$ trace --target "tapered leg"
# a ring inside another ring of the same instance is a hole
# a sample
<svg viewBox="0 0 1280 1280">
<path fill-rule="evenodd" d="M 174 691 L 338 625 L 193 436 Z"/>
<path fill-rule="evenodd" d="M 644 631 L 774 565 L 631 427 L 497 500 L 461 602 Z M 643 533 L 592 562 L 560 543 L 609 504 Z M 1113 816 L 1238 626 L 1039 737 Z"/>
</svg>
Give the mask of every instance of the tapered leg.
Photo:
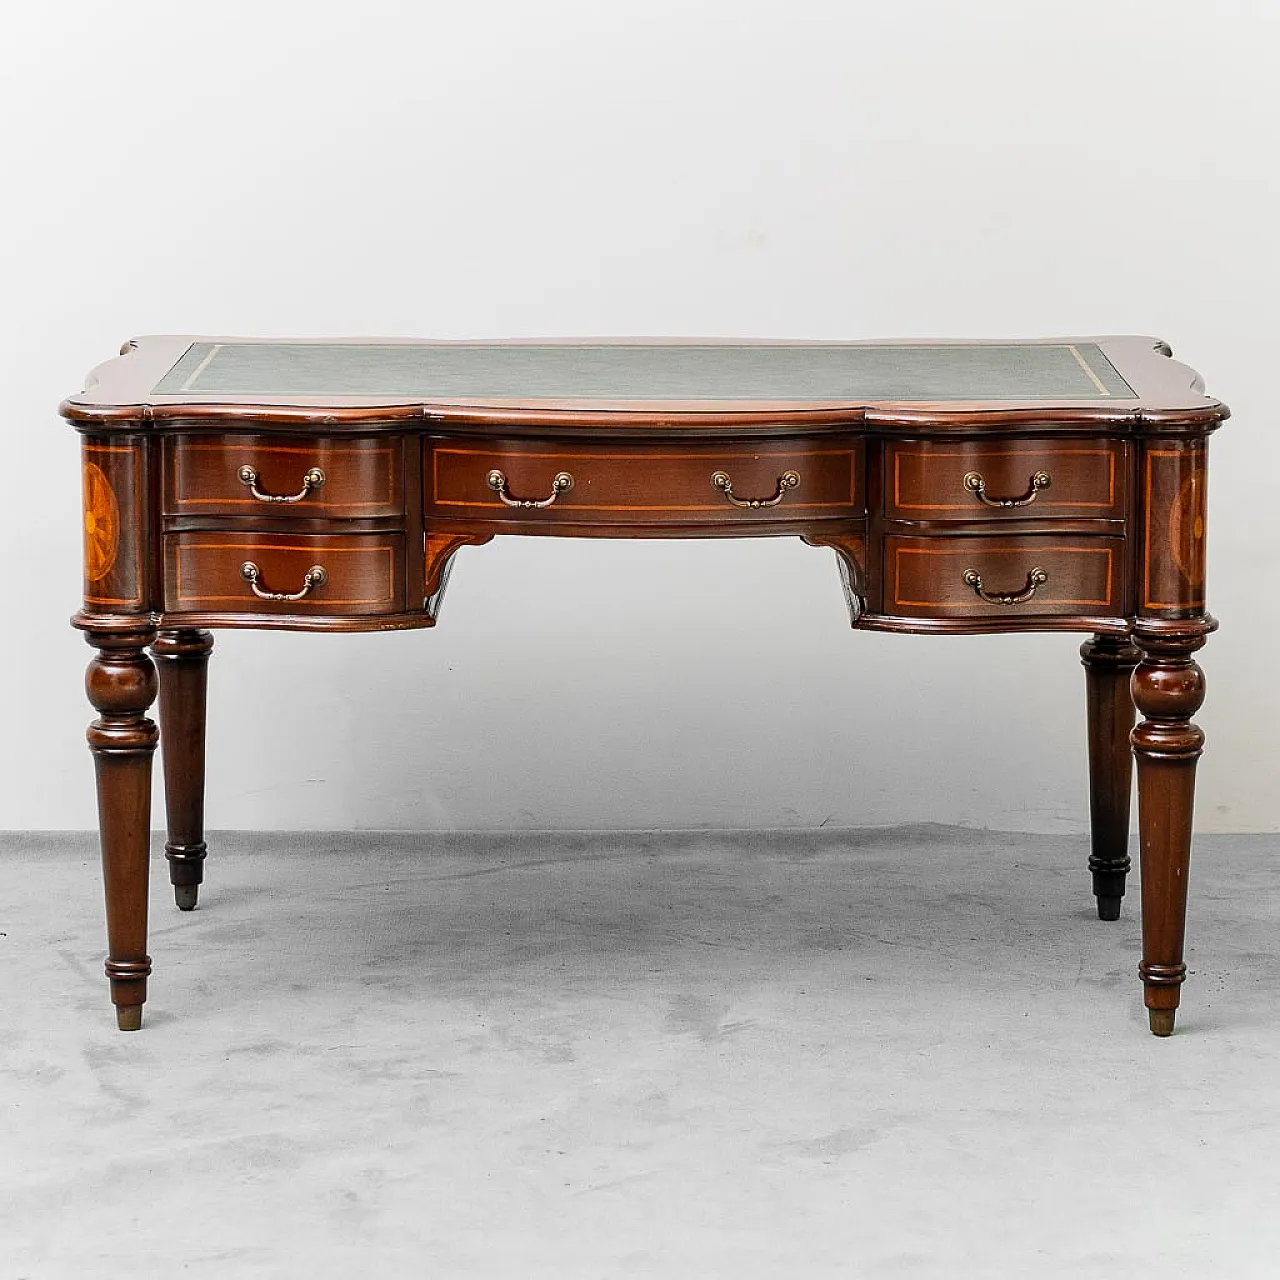
<svg viewBox="0 0 1280 1280">
<path fill-rule="evenodd" d="M 86 694 L 100 715 L 89 725 L 87 739 L 95 761 L 108 936 L 108 954 L 105 965 L 120 1030 L 139 1030 L 151 962 L 146 950 L 151 784 L 151 765 L 158 737 L 156 725 L 145 715 L 157 692 L 155 669 L 144 648 L 156 637 L 153 629 L 125 627 L 90 631 L 85 638 L 99 650 L 86 672 Z"/>
<path fill-rule="evenodd" d="M 1133 761 L 1130 736 L 1135 720 L 1135 707 L 1130 687 L 1132 674 L 1141 653 L 1127 638 L 1098 635 L 1086 641 L 1079 650 L 1086 674 L 1091 830 L 1091 854 L 1088 862 L 1099 919 L 1111 921 L 1118 919 L 1131 862 L 1128 850 Z"/>
<path fill-rule="evenodd" d="M 177 907 L 189 911 L 196 907 L 207 849 L 204 839 L 205 743 L 207 663 L 214 644 L 210 631 L 193 629 L 160 632 L 152 650 L 159 672 L 161 743 L 167 815 L 166 855 Z"/>
<path fill-rule="evenodd" d="M 1140 970 L 1152 1033 L 1161 1036 L 1171 1035 L 1186 970 L 1183 953 L 1196 763 L 1203 749 L 1204 733 L 1190 720 L 1204 701 L 1204 677 L 1193 656 L 1202 645 L 1209 626 L 1196 628 L 1194 622 L 1179 632 L 1175 623 L 1140 624 L 1135 637 L 1143 653 L 1133 678 L 1134 699 L 1143 719 L 1132 733 L 1138 776 L 1141 860 L 1143 957 Z"/>
</svg>

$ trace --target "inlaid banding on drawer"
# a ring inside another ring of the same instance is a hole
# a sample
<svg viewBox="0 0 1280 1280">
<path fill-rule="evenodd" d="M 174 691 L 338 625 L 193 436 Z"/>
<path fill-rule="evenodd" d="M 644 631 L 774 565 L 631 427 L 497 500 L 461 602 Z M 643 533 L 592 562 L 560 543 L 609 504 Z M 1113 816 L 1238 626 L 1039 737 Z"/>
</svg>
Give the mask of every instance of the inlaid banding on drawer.
<svg viewBox="0 0 1280 1280">
<path fill-rule="evenodd" d="M 376 518 L 400 515 L 404 512 L 403 444 L 399 438 L 338 439 L 322 437 L 291 439 L 239 433 L 215 437 L 183 435 L 165 439 L 164 508 L 165 515 L 264 515 L 301 518 Z"/>
<path fill-rule="evenodd" d="M 491 447 L 442 444 L 432 447 L 425 462 L 427 509 L 466 517 L 566 523 L 588 519 L 621 523 L 710 522 L 736 518 L 781 521 L 800 517 L 857 515 L 863 513 L 861 442 L 841 446 L 768 444 L 756 447 L 682 446 L 672 447 L 560 448 L 535 442 L 507 442 Z M 502 476 L 501 491 L 490 477 L 496 471 Z"/>
<path fill-rule="evenodd" d="M 1084 615 L 1117 617 L 1125 612 L 1125 543 L 1122 538 L 1041 536 L 916 538 L 891 535 L 885 539 L 884 578 L 884 613 L 921 617 L 981 616 L 1000 613 L 1018 616 Z"/>
<path fill-rule="evenodd" d="M 405 607 L 406 593 L 405 537 L 399 534 L 366 534 L 295 536 L 268 534 L 180 533 L 165 535 L 165 610 L 172 612 L 367 614 L 399 611 Z M 307 588 L 309 573 L 318 566 L 323 580 Z M 290 601 L 263 598 L 272 595 L 295 595 Z M 252 564 L 258 573 L 246 576 L 244 565 Z"/>
<path fill-rule="evenodd" d="M 1055 517 L 1085 519 L 1122 519 L 1125 513 L 1125 444 L 1118 441 L 1021 440 L 1005 442 L 980 441 L 966 442 L 930 441 L 889 443 L 886 450 L 885 514 L 891 519 L 950 521 Z"/>
</svg>

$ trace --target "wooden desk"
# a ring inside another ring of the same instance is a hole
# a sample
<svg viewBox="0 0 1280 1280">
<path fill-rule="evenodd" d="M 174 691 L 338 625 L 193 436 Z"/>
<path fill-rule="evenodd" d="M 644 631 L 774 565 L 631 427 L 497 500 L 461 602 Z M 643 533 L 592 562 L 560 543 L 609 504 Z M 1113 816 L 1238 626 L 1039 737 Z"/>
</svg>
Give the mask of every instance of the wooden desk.
<svg viewBox="0 0 1280 1280">
<path fill-rule="evenodd" d="M 203 834 L 205 688 L 211 626 L 353 631 L 434 626 L 455 551 L 505 534 L 622 537 L 794 536 L 835 550 L 853 627 L 909 632 L 1085 631 L 1094 893 L 1102 920 L 1118 918 L 1127 870 L 1132 741 L 1138 772 L 1145 1003 L 1156 1035 L 1171 1034 L 1184 975 L 1183 944 L 1195 766 L 1204 737 L 1191 718 L 1203 701 L 1203 675 L 1193 656 L 1217 624 L 1204 610 L 1207 437 L 1229 413 L 1159 341 L 1135 337 L 951 344 L 262 342 L 156 336 L 131 342 L 60 409 L 83 435 L 85 604 L 72 621 L 98 651 L 87 670 L 107 907 L 108 976 L 120 1028 L 138 1029 L 151 965 L 146 949 L 151 754 L 163 738 L 170 874 L 179 908 L 194 908 L 207 852 Z M 160 729 L 146 716 L 159 688 Z"/>
</svg>

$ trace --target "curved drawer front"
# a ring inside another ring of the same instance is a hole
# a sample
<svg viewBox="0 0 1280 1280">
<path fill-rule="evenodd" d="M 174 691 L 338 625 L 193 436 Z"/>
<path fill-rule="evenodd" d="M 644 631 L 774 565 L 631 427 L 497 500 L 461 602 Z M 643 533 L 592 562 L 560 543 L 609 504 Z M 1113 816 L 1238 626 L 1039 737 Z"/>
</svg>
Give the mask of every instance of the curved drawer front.
<svg viewBox="0 0 1280 1280">
<path fill-rule="evenodd" d="M 885 513 L 889 518 L 918 521 L 954 521 L 1027 518 L 1122 519 L 1125 512 L 1126 471 L 1123 441 L 1021 440 L 1011 441 L 942 441 L 894 442 L 885 449 Z"/>
<path fill-rule="evenodd" d="M 883 612 L 912 617 L 1054 616 L 1059 615 L 1123 616 L 1125 609 L 1124 539 L 1108 537 L 1066 537 L 1050 535 L 1015 537 L 910 537 L 890 535 L 885 540 Z"/>
<path fill-rule="evenodd" d="M 302 614 L 371 614 L 402 611 L 406 600 L 404 536 L 399 534 L 295 535 L 223 533 L 180 533 L 165 535 L 165 608 L 167 612 Z M 295 595 L 291 600 L 262 598 L 253 588 L 263 593 Z M 322 581 L 307 583 L 315 568 L 322 570 Z M 248 574 L 245 565 L 255 566 L 256 573 Z"/>
<path fill-rule="evenodd" d="M 182 435 L 165 439 L 164 514 L 169 515 L 263 515 L 304 518 L 376 518 L 404 513 L 403 442 L 397 437 L 342 439 L 319 437 L 289 438 L 236 433 L 218 436 Z M 242 469 L 252 470 L 252 481 Z"/>
<path fill-rule="evenodd" d="M 759 447 L 700 445 L 589 448 L 514 441 L 485 446 L 443 443 L 430 447 L 425 462 L 425 505 L 435 516 L 550 524 L 595 523 L 623 524 L 724 522 L 728 519 L 780 521 L 862 514 L 861 443 L 839 445 L 762 443 Z M 501 488 L 490 476 L 501 473 Z M 510 504 L 541 503 L 538 507 Z"/>
</svg>

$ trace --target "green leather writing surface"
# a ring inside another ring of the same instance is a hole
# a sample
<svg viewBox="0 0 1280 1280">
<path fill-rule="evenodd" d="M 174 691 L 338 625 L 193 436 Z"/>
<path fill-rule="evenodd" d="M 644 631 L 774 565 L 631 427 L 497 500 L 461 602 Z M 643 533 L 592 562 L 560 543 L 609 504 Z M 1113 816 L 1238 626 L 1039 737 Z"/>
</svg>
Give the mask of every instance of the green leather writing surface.
<svg viewBox="0 0 1280 1280">
<path fill-rule="evenodd" d="M 1133 399 L 1134 393 L 1096 344 L 916 345 L 583 344 L 375 344 L 238 342 L 193 344 L 154 389 L 154 395 L 333 398 L 358 397 L 472 402 L 550 400 L 652 401 L 931 402 Z"/>
</svg>

